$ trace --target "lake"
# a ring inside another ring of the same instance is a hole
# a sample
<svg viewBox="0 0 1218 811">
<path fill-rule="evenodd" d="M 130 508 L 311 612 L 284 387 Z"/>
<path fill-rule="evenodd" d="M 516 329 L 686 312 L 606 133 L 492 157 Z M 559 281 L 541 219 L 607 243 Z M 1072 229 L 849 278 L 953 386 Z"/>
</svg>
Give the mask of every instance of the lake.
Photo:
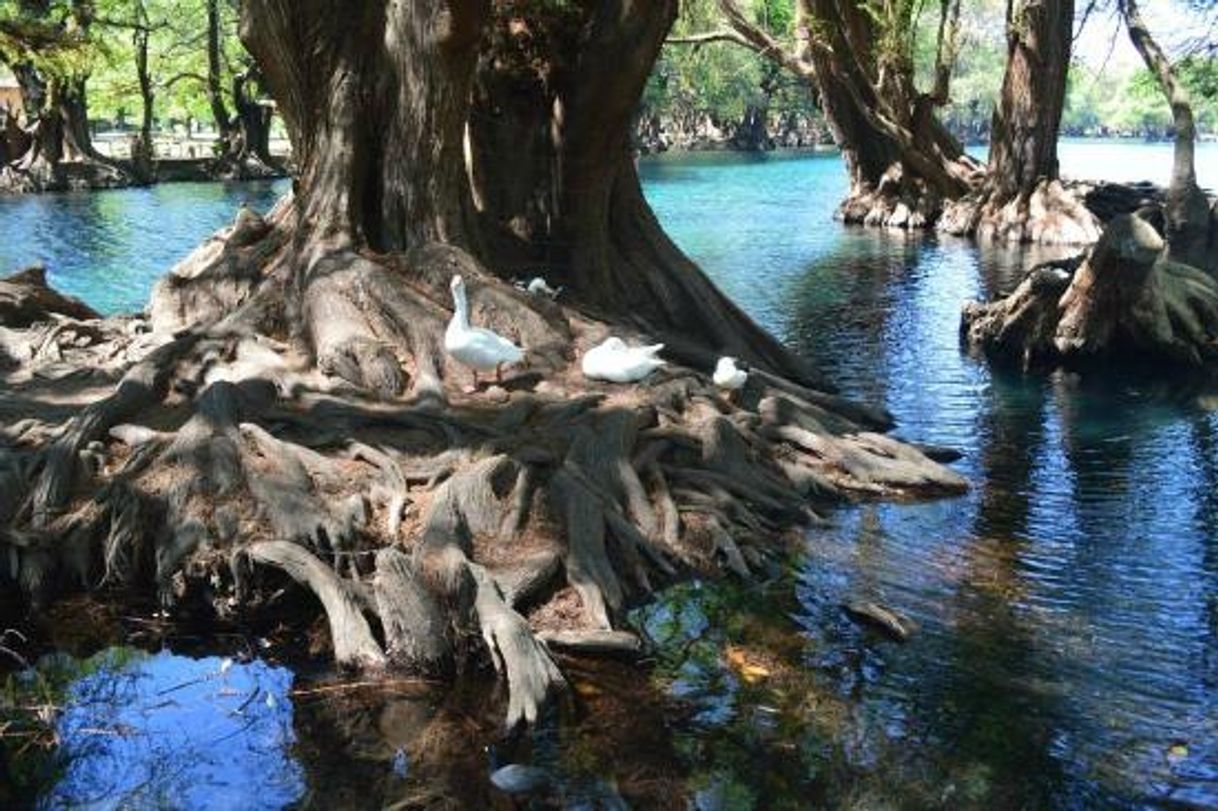
<svg viewBox="0 0 1218 811">
<path fill-rule="evenodd" d="M 60 680 L 65 695 L 89 697 L 98 685 L 137 685 L 122 702 L 76 699 L 61 722 L 68 768 L 43 803 L 49 808 L 102 796 L 101 806 L 150 804 L 144 785 L 114 778 L 116 761 L 146 772 L 168 727 L 181 752 L 212 752 L 205 767 L 182 763 L 190 780 L 246 785 L 244 807 L 452 801 L 471 807 L 497 802 L 485 776 L 499 762 L 528 761 L 550 769 L 565 807 L 622 807 L 614 803 L 706 808 L 801 807 L 1218 807 L 1218 393 L 1192 386 L 1162 385 L 1115 371 L 1103 381 L 1061 372 L 1041 378 L 999 373 L 961 351 L 957 334 L 961 302 L 1008 290 L 1039 252 L 977 247 L 968 241 L 846 229 L 830 219 L 846 180 L 835 155 L 708 155 L 649 158 L 640 165 L 647 195 L 674 239 L 752 316 L 814 362 L 848 395 L 893 411 L 900 436 L 956 447 L 973 490 L 966 497 L 924 504 L 863 505 L 833 512 L 787 568 L 759 589 L 698 582 L 674 588 L 633 617 L 660 644 L 650 681 L 631 668 L 577 663 L 571 673 L 583 710 L 555 714 L 522 740 L 500 742 L 474 687 L 435 691 L 415 684 L 349 692 L 326 673 L 267 659 L 249 639 L 231 651 L 116 652 Z M 280 186 L 190 186 L 0 200 L 0 267 L 44 258 L 56 282 L 108 312 L 140 306 L 156 274 L 230 217 L 242 198 L 266 209 Z M 1160 144 L 1064 145 L 1063 166 L 1087 167 L 1078 150 L 1128 179 L 1164 180 L 1171 149 Z M 858 628 L 841 611 L 843 601 L 873 600 L 914 618 L 920 629 L 902 646 Z M 147 746 L 100 746 L 79 731 L 114 726 L 114 704 L 145 708 L 121 719 Z M 1202 146 L 1201 182 L 1218 187 L 1218 145 Z M 257 754 L 256 769 L 231 753 L 238 744 Z M 199 718 L 200 702 L 218 718 Z"/>
</svg>

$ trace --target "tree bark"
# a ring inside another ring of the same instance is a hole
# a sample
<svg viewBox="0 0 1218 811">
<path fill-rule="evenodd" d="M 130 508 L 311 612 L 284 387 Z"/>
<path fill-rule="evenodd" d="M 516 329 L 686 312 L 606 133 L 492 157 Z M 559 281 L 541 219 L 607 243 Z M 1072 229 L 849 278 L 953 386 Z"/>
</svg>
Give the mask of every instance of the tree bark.
<svg viewBox="0 0 1218 811">
<path fill-rule="evenodd" d="M 146 8 L 143 0 L 139 0 L 136 5 L 136 13 L 132 33 L 136 74 L 141 100 L 141 123 L 139 133 L 131 157 L 137 174 L 146 182 L 151 182 L 154 175 L 154 154 L 153 133 L 155 94 L 152 77 L 149 70 L 149 42 L 151 32 Z"/>
<path fill-rule="evenodd" d="M 488 259 L 494 256 L 497 273 L 510 277 L 540 266 L 583 303 L 617 319 L 625 319 L 662 338 L 677 355 L 703 362 L 713 353 L 731 354 L 808 382 L 821 382 L 812 367 L 791 355 L 726 299 L 666 236 L 642 194 L 631 144 L 632 122 L 645 82 L 675 18 L 677 4 L 672 0 L 637 7 L 617 0 L 608 3 L 580 2 L 565 10 L 540 12 L 521 2 L 497 5 L 477 73 L 470 122 L 470 175 L 475 208 Z M 540 50 L 549 57 L 539 64 L 532 56 Z"/>
<path fill-rule="evenodd" d="M 227 148 L 231 136 L 232 122 L 223 98 L 222 87 L 222 78 L 223 68 L 221 56 L 221 39 L 220 0 L 207 0 L 207 57 L 208 67 L 206 87 L 209 104 L 220 141 Z"/>
<path fill-rule="evenodd" d="M 795 47 L 788 48 L 750 21 L 734 0 L 719 0 L 719 7 L 731 31 L 684 38 L 680 42 L 726 41 L 748 47 L 808 84 L 815 91 L 835 141 L 841 151 L 850 177 L 850 190 L 838 213 L 845 222 L 915 229 L 934 227 L 946 202 L 964 196 L 980 182 L 980 167 L 934 116 L 934 108 L 947 102 L 947 80 L 955 30 L 952 13 L 945 4 L 935 90 L 929 95 L 915 89 L 912 53 L 913 5 L 884 5 L 888 25 L 902 30 L 886 48 L 877 47 L 879 32 L 874 9 L 849 0 L 797 0 L 795 4 Z"/>
<path fill-rule="evenodd" d="M 990 158 L 985 188 L 949 209 L 940 228 L 945 231 L 999 241 L 1077 244 L 1091 244 L 1099 238 L 1099 221 L 1060 183 L 1057 143 L 1064 104 L 1073 33 L 1074 0 L 1012 0 L 1007 7 L 1007 64 L 998 106 L 992 118 Z"/>
<path fill-rule="evenodd" d="M 1166 195 L 1164 211 L 1170 258 L 1218 274 L 1218 205 L 1212 209 L 1209 200 L 1197 184 L 1195 169 L 1196 126 L 1189 94 L 1177 78 L 1170 62 L 1150 33 L 1141 15 L 1136 0 L 1121 0 L 1120 7 L 1132 42 L 1149 70 L 1155 77 L 1171 108 L 1175 132 L 1172 179 Z"/>
</svg>

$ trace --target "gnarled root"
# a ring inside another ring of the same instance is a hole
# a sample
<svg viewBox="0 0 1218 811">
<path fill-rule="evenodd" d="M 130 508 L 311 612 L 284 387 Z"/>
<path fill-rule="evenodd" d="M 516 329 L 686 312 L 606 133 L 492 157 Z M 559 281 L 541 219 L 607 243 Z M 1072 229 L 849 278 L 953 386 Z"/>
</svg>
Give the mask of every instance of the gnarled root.
<svg viewBox="0 0 1218 811">
<path fill-rule="evenodd" d="M 1051 245 L 1091 245 L 1099 239 L 1102 225 L 1085 203 L 1084 197 L 1063 185 L 1060 180 L 1047 180 L 1039 183 L 1031 192 L 1009 196 L 1000 194 L 990 187 L 947 204 L 937 228 L 946 233 L 1006 243 L 1031 243 Z"/>
<path fill-rule="evenodd" d="M 15 519 L 0 537 L 8 577 L 45 596 L 60 582 L 156 588 L 167 606 L 209 604 L 219 613 L 256 610 L 277 569 L 315 595 L 328 619 L 335 658 L 341 665 L 436 674 L 461 666 L 481 638 L 488 659 L 508 682 L 507 722 L 533 721 L 565 682 L 549 648 L 636 656 L 642 645 L 619 626 L 625 609 L 662 583 L 695 571 L 753 578 L 795 524 L 817 519 L 812 507 L 851 497 L 938 495 L 963 491 L 964 480 L 914 449 L 873 432 L 891 421 L 883 414 L 757 371 L 740 403 L 727 403 L 703 373 L 676 366 L 635 387 L 588 382 L 578 371 L 577 355 L 603 338 L 605 326 L 548 301 L 540 302 L 489 278 L 464 252 L 433 244 L 403 256 L 377 257 L 330 245 L 289 286 L 272 274 L 239 272 L 244 288 L 231 287 L 231 270 L 275 245 L 274 227 L 250 223 L 234 225 L 205 272 L 179 282 L 178 312 L 208 313 L 214 319 L 142 353 L 110 394 L 85 405 L 57 428 L 33 424 L 34 406 L 15 407 L 0 437 L 0 483 L 37 478 L 21 499 L 0 490 L 0 516 Z M 452 272 L 466 276 L 476 322 L 513 337 L 529 352 L 529 372 L 515 374 L 498 389 L 462 396 L 441 347 Z M 295 288 L 300 295 L 302 349 L 268 317 L 275 297 Z M 58 364 L 91 363 L 96 347 L 64 345 Z M 112 341 L 109 322 L 98 322 L 102 344 Z M 309 351 L 322 369 L 298 368 Z"/>
<path fill-rule="evenodd" d="M 1018 361 L 1025 366 L 1037 363 L 1075 363 L 1112 357 L 1199 368 L 1218 362 L 1218 282 L 1198 269 L 1165 259 L 1163 238 L 1139 215 L 1122 215 L 1114 219 L 1086 260 L 1075 270 L 1068 264 L 1035 267 L 1010 296 L 990 304 L 970 303 L 965 306 L 961 333 L 968 344 L 996 357 Z"/>
</svg>

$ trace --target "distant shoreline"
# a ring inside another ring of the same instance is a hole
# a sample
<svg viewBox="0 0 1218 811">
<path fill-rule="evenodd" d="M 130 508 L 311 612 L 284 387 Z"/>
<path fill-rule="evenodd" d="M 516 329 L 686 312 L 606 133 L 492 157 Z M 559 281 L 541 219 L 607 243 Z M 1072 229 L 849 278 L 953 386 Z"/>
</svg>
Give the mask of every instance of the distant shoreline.
<svg viewBox="0 0 1218 811">
<path fill-rule="evenodd" d="M 773 152 L 790 153 L 830 153 L 838 151 L 835 144 L 790 145 L 775 143 L 766 148 L 741 148 L 730 137 L 719 140 L 702 140 L 693 145 L 672 144 L 661 149 L 653 146 L 635 145 L 640 156 L 656 156 L 668 154 L 730 153 L 749 154 L 765 154 Z M 1058 141 L 1093 141 L 1098 143 L 1121 144 L 1172 145 L 1175 140 L 1170 137 L 1150 138 L 1138 136 L 1106 134 L 1102 135 L 1061 134 Z M 1197 136 L 1197 144 L 1218 144 L 1218 133 L 1202 133 Z M 989 146 L 989 140 L 970 140 L 963 143 L 966 149 Z"/>
</svg>

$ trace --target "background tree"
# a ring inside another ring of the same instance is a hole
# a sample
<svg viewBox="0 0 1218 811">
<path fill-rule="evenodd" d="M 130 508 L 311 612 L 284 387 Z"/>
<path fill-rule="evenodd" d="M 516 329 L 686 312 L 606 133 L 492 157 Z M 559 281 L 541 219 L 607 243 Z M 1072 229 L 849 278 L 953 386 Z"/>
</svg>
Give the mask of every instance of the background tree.
<svg viewBox="0 0 1218 811">
<path fill-rule="evenodd" d="M 983 190 L 953 206 L 943 222 L 944 231 L 1014 242 L 1090 244 L 1099 237 L 1100 223 L 1079 198 L 1061 185 L 1057 146 L 1065 101 L 1075 23 L 1073 0 L 1021 0 L 1007 5 L 1006 27 L 1008 54 L 1000 98 L 991 124 L 989 165 Z"/>
<path fill-rule="evenodd" d="M 1172 175 L 1164 206 L 1165 229 L 1171 258 L 1179 262 L 1218 273 L 1218 202 L 1212 209 L 1209 199 L 1197 184 L 1195 165 L 1196 122 L 1189 92 L 1168 58 L 1150 33 L 1135 0 L 1119 0 L 1119 8 L 1131 40 L 1169 103 L 1173 120 L 1175 142 Z"/>
<path fill-rule="evenodd" d="M 116 164 L 100 155 L 91 142 L 86 84 L 98 58 L 100 46 L 94 32 L 94 5 L 86 0 L 21 0 L 0 7 L 0 61 L 13 72 L 21 88 L 26 119 L 26 151 L 21 156 L 11 156 L 0 181 L 10 188 L 20 190 L 63 189 L 72 180 L 62 163 L 71 160 L 81 165 L 74 181 L 95 185 L 123 185 L 129 178 Z"/>
<path fill-rule="evenodd" d="M 950 70 L 958 51 L 960 4 L 945 0 L 940 6 L 933 87 L 924 93 L 916 88 L 915 44 L 922 5 L 904 0 L 864 3 L 847 0 L 795 0 L 792 13 L 779 21 L 790 21 L 787 30 L 768 30 L 755 14 L 731 0 L 717 2 L 726 28 L 685 37 L 686 42 L 728 41 L 750 48 L 815 87 L 820 104 L 845 160 L 852 187 L 839 212 L 845 221 L 910 228 L 931 227 L 938 218 L 944 202 L 967 194 L 980 180 L 980 166 L 938 120 L 934 111 L 948 102 Z"/>
</svg>

